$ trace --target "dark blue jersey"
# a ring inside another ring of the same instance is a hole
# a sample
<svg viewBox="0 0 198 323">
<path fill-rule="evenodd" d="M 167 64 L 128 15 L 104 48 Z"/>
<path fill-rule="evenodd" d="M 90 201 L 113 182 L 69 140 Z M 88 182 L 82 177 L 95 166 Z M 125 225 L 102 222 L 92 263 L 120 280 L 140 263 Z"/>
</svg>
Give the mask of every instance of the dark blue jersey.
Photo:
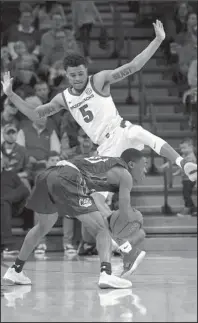
<svg viewBox="0 0 198 323">
<path fill-rule="evenodd" d="M 81 171 L 82 175 L 86 178 L 87 184 L 89 188 L 98 191 L 107 191 L 114 192 L 118 191 L 119 187 L 116 185 L 109 184 L 107 180 L 107 172 L 114 167 L 119 166 L 124 168 L 128 170 L 128 166 L 125 162 L 125 161 L 120 158 L 112 157 L 95 157 L 81 158 L 75 157 L 77 158 L 73 158 L 70 162 L 74 164 Z"/>
</svg>

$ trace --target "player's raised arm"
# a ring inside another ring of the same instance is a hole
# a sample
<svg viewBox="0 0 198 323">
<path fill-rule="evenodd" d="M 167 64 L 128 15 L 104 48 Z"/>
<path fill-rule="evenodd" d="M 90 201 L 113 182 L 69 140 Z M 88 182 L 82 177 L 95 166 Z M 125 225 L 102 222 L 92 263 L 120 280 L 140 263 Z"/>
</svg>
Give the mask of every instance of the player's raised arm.
<svg viewBox="0 0 198 323">
<path fill-rule="evenodd" d="M 100 91 L 105 85 L 106 84 L 112 84 L 118 82 L 140 70 L 149 60 L 154 54 L 157 50 L 165 38 L 165 34 L 164 30 L 163 25 L 158 19 L 155 24 L 154 22 L 153 24 L 156 36 L 154 40 L 149 44 L 147 48 L 134 58 L 131 62 L 124 65 L 114 70 L 110 70 L 102 71 L 94 75 L 94 84 Z"/>
<path fill-rule="evenodd" d="M 31 120 L 39 119 L 40 118 L 50 116 L 58 112 L 62 109 L 64 108 L 64 103 L 61 94 L 56 95 L 49 103 L 39 106 L 35 109 L 35 107 L 34 107 L 25 101 L 19 96 L 15 93 L 13 92 L 12 88 L 13 78 L 10 77 L 10 72 L 8 72 L 4 74 L 3 79 L 1 82 L 3 89 L 3 91 L 7 96 L 12 103 L 17 107 L 19 111 L 25 115 Z"/>
</svg>

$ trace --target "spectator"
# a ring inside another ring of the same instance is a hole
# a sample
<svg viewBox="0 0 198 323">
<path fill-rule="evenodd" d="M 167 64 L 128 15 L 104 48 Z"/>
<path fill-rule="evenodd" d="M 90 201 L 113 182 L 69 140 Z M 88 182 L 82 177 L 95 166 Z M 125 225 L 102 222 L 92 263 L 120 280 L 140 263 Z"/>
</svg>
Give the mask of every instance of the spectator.
<svg viewBox="0 0 198 323">
<path fill-rule="evenodd" d="M 169 9 L 168 13 L 169 13 L 165 18 L 164 24 L 165 26 L 166 34 L 166 38 L 163 44 L 164 50 L 169 63 L 170 62 L 174 60 L 177 59 L 177 54 L 175 58 L 174 56 L 178 53 L 176 52 L 177 48 L 175 41 L 176 38 L 179 33 L 182 33 L 187 31 L 187 21 L 188 15 L 191 11 L 192 13 L 192 8 L 189 6 L 187 2 L 180 2 L 177 6 L 176 4 L 175 12 L 173 9 L 173 15 L 171 18 L 170 11 Z M 170 49 L 170 45 L 171 43 L 171 47 Z"/>
<path fill-rule="evenodd" d="M 171 42 L 170 46 L 171 54 L 174 55 L 178 55 L 182 45 L 183 47 L 189 43 L 193 42 L 194 33 L 194 29 L 197 25 L 197 14 L 192 12 L 190 13 L 189 14 L 187 20 L 187 29 L 186 29 L 178 34 L 179 35 L 176 35 L 173 42 Z"/>
<path fill-rule="evenodd" d="M 8 47 L 4 46 L 5 47 L 1 47 L 1 77 L 5 72 L 9 71 L 9 67 L 11 60 L 11 55 L 9 53 Z"/>
<path fill-rule="evenodd" d="M 70 148 L 76 147 L 79 143 L 77 137 L 78 132 L 80 128 L 80 127 L 74 119 L 72 115 L 67 111 L 64 111 L 63 118 L 62 116 L 62 121 L 60 130 L 61 136 L 61 142 L 64 147 L 64 142 L 63 142 L 65 139 L 68 140 L 67 138 L 69 138 L 69 144 Z M 65 137 L 64 136 L 65 132 L 66 133 Z M 67 143 L 66 144 L 67 146 Z"/>
<path fill-rule="evenodd" d="M 193 37 L 194 26 L 195 28 L 197 25 L 197 14 L 192 12 L 193 13 L 189 13 L 187 20 L 187 30 L 185 31 L 180 32 L 175 38 L 175 42 L 180 45 L 183 46 L 189 43 Z"/>
<path fill-rule="evenodd" d="M 69 51 L 79 52 L 79 49 L 75 39 L 72 32 L 69 30 L 59 30 L 55 32 L 54 33 L 54 41 L 53 45 L 48 51 L 43 57 L 41 64 L 41 65 L 45 70 L 47 69 L 48 70 L 55 65 L 59 61 L 63 62 L 64 56 L 65 58 L 65 53 Z"/>
<path fill-rule="evenodd" d="M 62 60 L 55 62 L 51 68 L 50 67 L 49 73 L 48 82 L 51 87 L 52 91 L 51 92 L 51 97 L 53 97 L 57 94 L 65 90 L 69 85 L 68 80 L 66 77 L 66 75 Z"/>
<path fill-rule="evenodd" d="M 17 135 L 17 129 L 14 125 L 10 124 L 9 126 L 9 124 L 4 127 L 3 133 L 4 141 L 1 148 L 5 160 L 4 165 L 5 170 L 10 171 L 14 171 L 20 178 L 27 188 L 31 191 L 30 185 L 28 180 L 29 166 L 29 157 L 25 148 L 21 146 L 16 143 Z"/>
<path fill-rule="evenodd" d="M 96 150 L 92 141 L 91 140 L 83 130 L 81 127 L 78 132 L 78 140 L 79 144 L 76 149 L 76 155 L 87 157 L 93 156 L 97 154 Z"/>
<path fill-rule="evenodd" d="M 180 169 L 179 169 L 172 175 L 175 176 L 181 174 L 182 180 L 182 184 L 183 188 L 182 193 L 183 191 L 184 207 L 180 213 L 176 214 L 181 217 L 182 217 L 190 215 L 196 215 L 197 211 L 192 199 L 192 195 L 193 189 L 195 185 L 195 182 L 190 181 L 189 179 L 184 172 Z M 194 149 L 192 141 L 193 140 L 186 138 L 180 145 L 181 154 L 183 158 L 187 161 L 196 163 L 196 158 L 194 153 Z"/>
<path fill-rule="evenodd" d="M 59 31 L 63 30 L 65 22 L 61 14 L 59 14 L 61 13 L 56 11 L 51 13 L 51 22 L 52 20 L 51 28 L 48 32 L 44 33 L 41 39 L 41 43 L 40 52 L 42 56 L 47 56 L 53 47 L 54 48 L 55 43 L 56 39 L 56 33 Z"/>
<path fill-rule="evenodd" d="M 197 60 L 193 60 L 191 63 L 191 64 L 188 71 L 188 83 L 189 89 L 183 93 L 183 103 L 185 107 L 185 111 L 188 115 L 189 113 L 189 122 L 192 130 L 195 129 L 197 129 Z"/>
<path fill-rule="evenodd" d="M 61 159 L 65 159 L 66 160 L 72 158 L 74 155 L 75 157 L 76 151 L 76 147 L 75 145 L 72 149 L 70 146 L 70 143 L 69 138 L 66 131 L 65 133 L 64 131 L 64 133 L 61 139 Z"/>
<path fill-rule="evenodd" d="M 124 30 L 122 13 L 120 12 L 119 7 L 118 1 L 112 0 L 114 1 L 110 1 L 110 7 L 112 15 L 113 31 L 113 35 L 114 41 L 113 43 L 114 47 L 113 52 L 110 57 L 111 58 L 116 58 L 120 57 L 120 53 L 124 47 Z M 127 35 L 130 36 L 130 35 L 131 34 Z"/>
<path fill-rule="evenodd" d="M 47 161 L 46 165 L 47 169 L 49 167 L 56 166 L 56 165 L 60 159 L 59 154 L 55 151 L 50 151 Z M 34 252 L 35 256 L 42 255 L 44 255 L 47 249 L 46 237 L 44 237 L 40 242 L 38 246 L 36 247 Z M 39 214 L 35 213 L 34 216 L 34 225 L 36 225 L 38 221 Z"/>
<path fill-rule="evenodd" d="M 51 0 L 50 2 L 40 3 L 35 6 L 33 10 L 33 15 L 36 21 L 36 23 L 38 26 L 39 31 L 43 33 L 42 34 L 46 32 L 51 28 L 53 23 L 52 21 L 51 14 L 49 13 L 55 12 L 59 12 L 62 17 L 63 22 L 63 26 L 65 26 L 67 24 L 67 20 L 64 11 L 63 7 L 61 4 L 53 3 Z"/>
<path fill-rule="evenodd" d="M 38 81 L 35 85 L 34 87 L 35 93 L 35 95 L 41 100 L 41 104 L 44 104 L 48 102 L 49 100 L 49 94 L 50 92 L 48 84 L 44 81 L 40 80 L 42 81 Z"/>
<path fill-rule="evenodd" d="M 12 217 L 20 215 L 25 205 L 29 192 L 20 179 L 14 171 L 6 171 L 4 168 L 4 158 L 1 152 L 1 251 L 5 257 L 9 255 L 18 253 L 19 251 L 14 249 L 14 240 L 12 236 Z"/>
<path fill-rule="evenodd" d="M 23 84 L 29 84 L 33 85 L 36 81 L 37 80 L 37 76 L 35 72 L 38 66 L 38 60 L 35 55 L 29 54 L 26 47 L 25 43 L 21 41 L 17 41 L 14 45 L 14 49 L 18 56 L 11 62 L 9 68 L 13 77 L 15 78 L 15 83 L 17 82 Z"/>
<path fill-rule="evenodd" d="M 14 124 L 18 130 L 19 128 L 19 118 L 18 120 L 17 115 L 18 109 L 8 100 L 10 99 L 6 99 L 4 102 L 3 108 L 3 112 L 1 114 L 1 144 L 3 141 L 3 135 L 2 137 L 3 128 L 4 128 L 6 124 Z"/>
<path fill-rule="evenodd" d="M 35 95 L 39 98 L 41 102 L 40 104 L 38 102 L 38 106 L 39 105 L 47 103 L 50 99 L 50 88 L 46 82 L 41 80 L 37 82 L 34 87 L 35 93 Z M 54 124 L 56 132 L 59 138 L 60 138 L 60 130 L 62 119 L 62 115 L 63 117 L 64 110 L 63 110 L 50 117 Z"/>
<path fill-rule="evenodd" d="M 180 72 L 187 77 L 187 75 L 190 65 L 192 61 L 197 59 L 197 26 L 194 26 L 192 30 L 192 37 L 191 39 L 192 41 L 186 45 L 182 47 L 181 48 L 179 52 L 179 62 Z"/>
<path fill-rule="evenodd" d="M 53 124 L 52 120 L 46 118 L 42 118 L 33 122 L 27 120 L 21 123 L 21 128 L 18 133 L 17 142 L 26 148 L 30 157 L 30 162 L 32 166 L 32 170 L 33 180 L 38 172 L 45 168 L 47 159 L 50 151 L 56 151 L 59 155 L 60 151 L 60 143 Z"/>
<path fill-rule="evenodd" d="M 31 7 L 26 6 L 26 8 L 22 11 L 20 16 L 19 25 L 12 25 L 8 31 L 8 45 L 9 51 L 13 59 L 17 58 L 18 56 L 14 48 L 14 44 L 19 40 L 25 43 L 27 47 L 29 53 L 38 56 L 40 51 L 39 47 L 40 41 L 40 36 L 39 32 L 34 29 L 33 24 L 33 17 L 31 9 Z"/>
<path fill-rule="evenodd" d="M 90 37 L 93 25 L 98 21 L 99 22 L 101 26 L 103 26 L 103 22 L 99 12 L 95 5 L 93 1 L 77 0 L 73 0 L 71 5 L 72 7 L 72 18 L 73 30 L 75 31 L 76 37 L 82 44 L 84 56 L 87 58 L 88 63 L 92 63 L 92 61 L 90 55 Z"/>
</svg>

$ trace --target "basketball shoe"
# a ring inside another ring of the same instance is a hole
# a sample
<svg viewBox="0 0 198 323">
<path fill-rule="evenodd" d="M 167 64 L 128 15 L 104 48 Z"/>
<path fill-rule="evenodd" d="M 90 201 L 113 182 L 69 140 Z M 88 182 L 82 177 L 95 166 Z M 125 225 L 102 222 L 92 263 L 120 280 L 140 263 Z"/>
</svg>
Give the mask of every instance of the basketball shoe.
<svg viewBox="0 0 198 323">
<path fill-rule="evenodd" d="M 22 271 L 18 273 L 14 270 L 16 269 L 11 267 L 8 269 L 3 277 L 3 281 L 5 281 L 5 283 L 13 285 L 15 284 L 18 285 L 31 285 L 31 281 L 26 275 L 24 272 L 25 271 Z"/>
<path fill-rule="evenodd" d="M 113 275 L 114 274 L 109 275 L 104 271 L 100 273 L 100 275 L 98 284 L 101 289 L 114 288 L 118 289 L 122 289 L 132 287 L 132 282 L 131 282 L 128 280 L 121 278 L 118 277 Z"/>
<path fill-rule="evenodd" d="M 120 276 L 125 278 L 129 276 L 136 270 L 139 265 L 143 260 L 146 254 L 146 252 L 141 250 L 137 248 L 133 248 L 129 253 L 126 253 L 122 252 L 123 260 L 123 271 Z"/>
</svg>

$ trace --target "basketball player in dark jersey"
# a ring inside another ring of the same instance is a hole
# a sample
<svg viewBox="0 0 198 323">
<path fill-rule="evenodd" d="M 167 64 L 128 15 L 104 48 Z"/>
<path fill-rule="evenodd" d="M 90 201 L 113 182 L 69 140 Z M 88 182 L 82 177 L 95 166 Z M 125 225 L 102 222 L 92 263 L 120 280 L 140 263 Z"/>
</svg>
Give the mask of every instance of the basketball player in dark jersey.
<svg viewBox="0 0 198 323">
<path fill-rule="evenodd" d="M 111 271 L 111 236 L 102 215 L 99 211 L 90 193 L 90 189 L 98 190 L 119 191 L 119 209 L 120 215 L 118 221 L 124 221 L 128 222 L 128 213 L 133 211 L 135 223 L 139 222 L 139 229 L 142 225 L 142 217 L 140 212 L 134 212 L 131 207 L 130 198 L 130 194 L 133 184 L 133 180 L 137 180 L 144 176 L 145 160 L 140 151 L 133 149 L 129 149 L 122 153 L 121 158 L 97 157 L 87 158 L 81 159 L 77 158 L 70 161 L 64 161 L 64 165 L 50 167 L 38 175 L 35 187 L 28 202 L 27 207 L 40 214 L 39 221 L 28 233 L 26 236 L 18 257 L 13 266 L 8 269 L 3 278 L 14 283 L 27 284 L 31 284 L 31 280 L 25 275 L 22 270 L 25 263 L 31 253 L 38 244 L 41 238 L 49 232 L 57 220 L 58 216 L 63 216 L 67 214 L 71 217 L 77 217 L 83 224 L 92 236 L 96 237 L 96 245 L 98 250 L 101 266 L 101 271 L 98 285 L 101 288 L 126 288 L 131 286 L 131 282 L 125 279 L 114 276 Z M 131 241 L 132 246 L 139 242 L 139 237 L 137 233 Z M 141 233 L 135 225 L 134 230 Z M 128 251 L 124 245 L 124 251 Z"/>
</svg>

